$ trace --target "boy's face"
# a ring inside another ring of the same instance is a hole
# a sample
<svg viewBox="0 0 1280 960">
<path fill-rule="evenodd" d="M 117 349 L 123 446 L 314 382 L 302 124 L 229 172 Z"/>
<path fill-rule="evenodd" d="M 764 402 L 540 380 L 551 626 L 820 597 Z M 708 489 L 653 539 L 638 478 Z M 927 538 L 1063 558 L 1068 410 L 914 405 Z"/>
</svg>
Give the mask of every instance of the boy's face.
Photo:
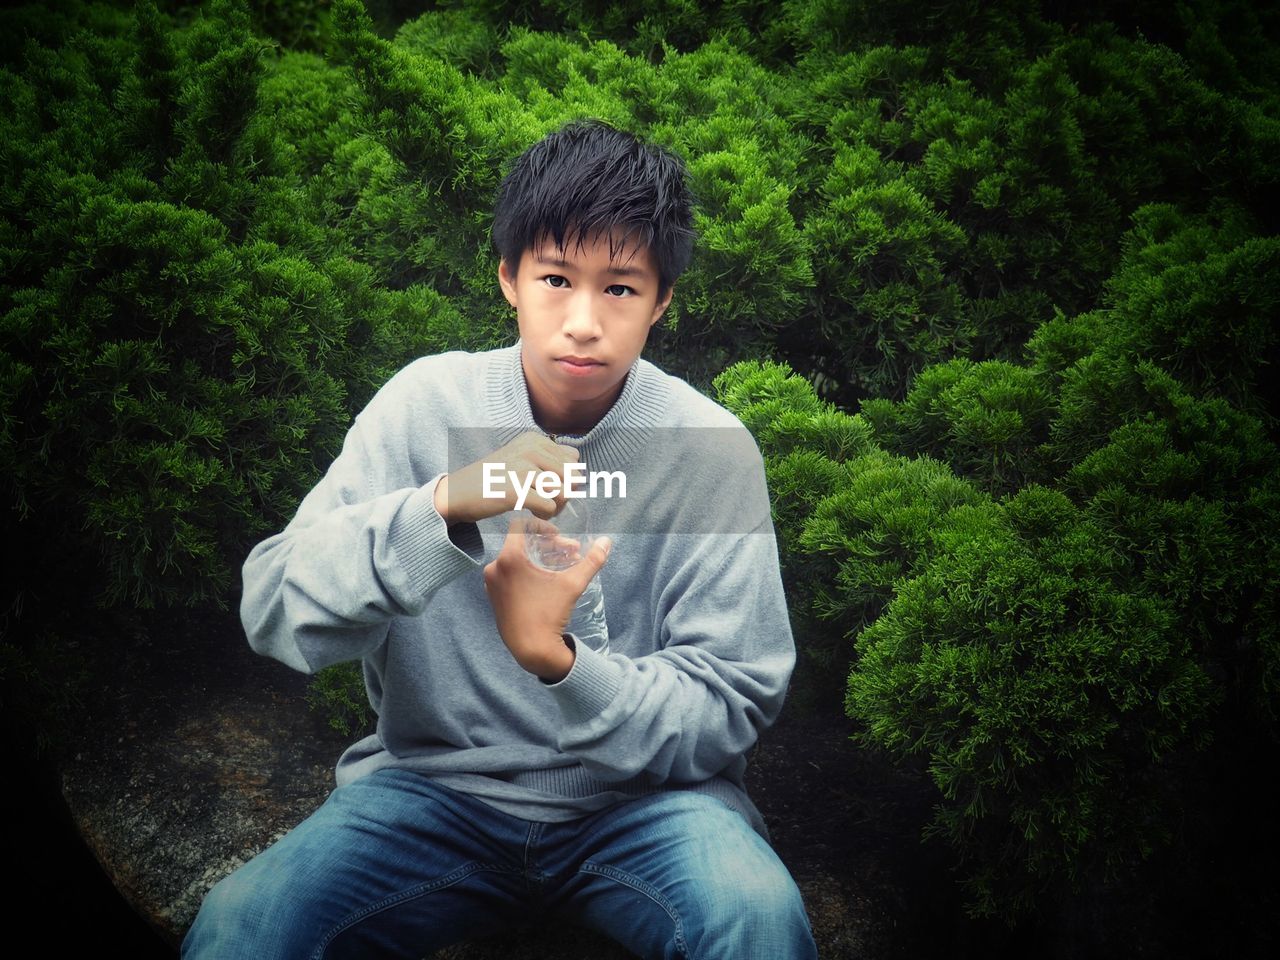
<svg viewBox="0 0 1280 960">
<path fill-rule="evenodd" d="M 499 267 L 499 280 L 506 298 L 516 310 L 522 345 L 522 363 L 535 419 L 549 432 L 585 433 L 606 414 L 620 393 L 628 371 L 644 347 L 650 329 L 670 302 L 671 292 L 658 299 L 659 276 L 649 249 L 629 242 L 611 261 L 608 236 L 596 233 L 579 248 L 575 237 L 567 237 L 562 250 L 549 237 L 539 246 L 525 250 L 514 276 L 504 260 Z M 615 247 L 622 238 L 615 232 Z"/>
</svg>

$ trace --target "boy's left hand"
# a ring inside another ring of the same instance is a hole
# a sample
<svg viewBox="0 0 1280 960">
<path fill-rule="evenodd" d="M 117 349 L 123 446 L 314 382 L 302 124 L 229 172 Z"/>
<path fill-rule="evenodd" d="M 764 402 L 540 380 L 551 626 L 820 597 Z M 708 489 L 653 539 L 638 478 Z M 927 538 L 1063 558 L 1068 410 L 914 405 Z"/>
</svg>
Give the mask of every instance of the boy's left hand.
<svg viewBox="0 0 1280 960">
<path fill-rule="evenodd" d="M 521 667 L 549 683 L 561 681 L 572 667 L 576 655 L 562 640 L 576 602 L 592 578 L 605 564 L 611 544 L 606 536 L 596 539 L 583 559 L 564 571 L 544 571 L 529 561 L 524 550 L 524 518 L 513 517 L 503 547 L 496 559 L 484 568 L 484 583 L 499 632 L 504 642 Z"/>
</svg>

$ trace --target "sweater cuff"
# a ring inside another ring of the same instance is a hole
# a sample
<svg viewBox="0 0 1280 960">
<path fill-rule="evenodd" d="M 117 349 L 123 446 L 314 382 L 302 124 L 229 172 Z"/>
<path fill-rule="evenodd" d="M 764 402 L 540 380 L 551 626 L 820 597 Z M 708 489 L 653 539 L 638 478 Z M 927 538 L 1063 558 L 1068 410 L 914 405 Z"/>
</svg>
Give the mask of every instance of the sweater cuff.
<svg viewBox="0 0 1280 960">
<path fill-rule="evenodd" d="M 405 500 L 393 519 L 388 534 L 388 542 L 416 594 L 425 598 L 462 573 L 482 565 L 484 557 L 483 541 L 477 525 L 472 522 L 462 522 L 449 527 L 434 505 L 434 495 L 443 473 L 419 488 Z"/>
<path fill-rule="evenodd" d="M 615 700 L 623 684 L 623 667 L 606 655 L 600 654 L 571 634 L 574 638 L 575 660 L 568 674 L 558 682 L 545 685 L 559 704 L 566 720 L 571 723 L 585 722 L 598 715 Z"/>
</svg>

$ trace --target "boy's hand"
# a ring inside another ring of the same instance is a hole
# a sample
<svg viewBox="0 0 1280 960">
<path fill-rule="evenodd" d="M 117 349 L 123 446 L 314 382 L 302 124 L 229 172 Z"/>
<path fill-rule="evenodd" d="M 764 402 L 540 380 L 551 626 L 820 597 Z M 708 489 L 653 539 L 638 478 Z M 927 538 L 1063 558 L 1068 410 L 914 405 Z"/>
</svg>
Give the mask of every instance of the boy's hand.
<svg viewBox="0 0 1280 960">
<path fill-rule="evenodd" d="M 519 665 L 550 684 L 566 677 L 576 657 L 562 639 L 576 602 L 591 579 L 605 564 L 612 544 L 606 536 L 596 539 L 585 556 L 570 568 L 560 571 L 543 570 L 531 563 L 525 554 L 523 539 L 525 522 L 535 527 L 539 521 L 513 517 L 502 549 L 494 561 L 484 568 L 484 583 L 500 635 Z"/>
<path fill-rule="evenodd" d="M 548 437 L 529 430 L 491 454 L 442 478 L 436 488 L 434 500 L 435 507 L 447 524 L 478 520 L 516 509 L 517 493 L 506 474 L 514 470 L 524 483 L 529 472 L 551 471 L 563 476 L 564 464 L 579 462 L 578 451 L 573 447 L 557 444 Z M 535 489 L 529 488 L 523 507 L 541 518 L 547 519 L 559 513 L 565 502 L 563 487 L 554 499 L 542 498 Z M 501 464 L 502 483 L 494 485 L 505 495 L 491 498 L 484 497 L 484 466 L 485 462 Z"/>
</svg>

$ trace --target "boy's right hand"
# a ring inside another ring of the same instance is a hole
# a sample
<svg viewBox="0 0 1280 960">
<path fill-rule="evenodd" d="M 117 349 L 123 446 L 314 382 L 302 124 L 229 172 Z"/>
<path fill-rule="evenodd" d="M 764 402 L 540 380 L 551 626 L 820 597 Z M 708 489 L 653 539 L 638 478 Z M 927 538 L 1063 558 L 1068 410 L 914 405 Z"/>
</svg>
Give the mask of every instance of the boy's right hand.
<svg viewBox="0 0 1280 960">
<path fill-rule="evenodd" d="M 435 507 L 447 524 L 475 521 L 516 509 L 517 492 L 507 477 L 507 471 L 514 471 L 524 483 L 528 472 L 551 471 L 562 477 L 564 464 L 579 462 L 579 452 L 572 447 L 555 443 L 550 437 L 529 430 L 487 456 L 443 477 L 437 485 L 434 498 Z M 554 499 L 543 498 L 531 486 L 523 506 L 541 519 L 548 519 L 559 513 L 565 502 L 563 487 Z M 485 462 L 501 464 L 500 470 L 505 482 L 496 486 L 504 492 L 502 497 L 483 497 Z"/>
</svg>

